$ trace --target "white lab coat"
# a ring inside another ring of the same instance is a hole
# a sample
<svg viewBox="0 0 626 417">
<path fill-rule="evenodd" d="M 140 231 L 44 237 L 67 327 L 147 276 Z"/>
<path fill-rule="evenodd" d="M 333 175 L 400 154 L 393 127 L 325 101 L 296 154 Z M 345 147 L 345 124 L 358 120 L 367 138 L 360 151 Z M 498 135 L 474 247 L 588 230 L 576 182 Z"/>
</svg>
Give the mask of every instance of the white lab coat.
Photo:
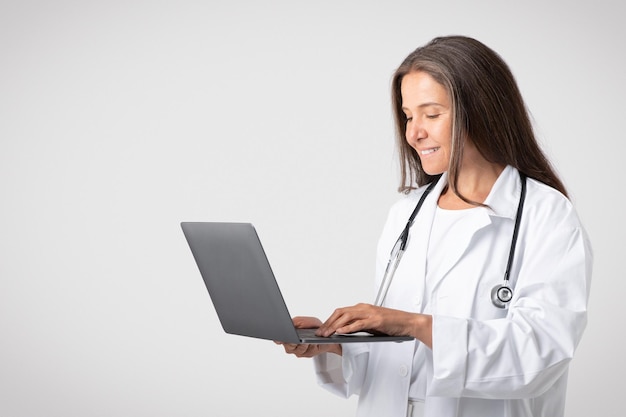
<svg viewBox="0 0 626 417">
<path fill-rule="evenodd" d="M 445 240 L 446 262 L 429 295 L 433 320 L 433 349 L 423 349 L 427 376 L 425 417 L 563 417 L 568 367 L 587 322 L 587 305 L 592 266 L 592 255 L 589 241 L 570 201 L 553 189 L 534 180 L 527 179 L 527 192 L 511 276 L 514 296 L 508 310 L 496 308 L 491 301 L 491 289 L 503 282 L 521 186 L 518 171 L 508 166 L 498 178 L 485 202 L 489 207 L 470 211 L 465 229 Z M 324 354 L 313 359 L 319 384 L 340 396 L 359 395 L 357 417 L 405 417 L 415 342 L 391 343 L 343 344 L 343 356 Z M 387 295 L 386 306 L 412 312 L 422 312 L 427 248 L 437 200 L 446 182 L 445 173 L 425 202 L 412 227 L 408 246 Z M 376 284 L 377 290 L 392 248 L 423 191 L 422 187 L 395 204 L 391 209 L 378 246 Z"/>
</svg>

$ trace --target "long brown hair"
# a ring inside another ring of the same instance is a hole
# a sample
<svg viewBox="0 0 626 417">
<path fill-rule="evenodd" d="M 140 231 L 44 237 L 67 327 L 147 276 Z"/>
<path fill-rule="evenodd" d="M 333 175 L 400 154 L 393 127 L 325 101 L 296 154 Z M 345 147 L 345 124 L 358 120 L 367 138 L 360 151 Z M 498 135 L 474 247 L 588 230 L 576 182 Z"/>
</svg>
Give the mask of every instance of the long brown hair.
<svg viewBox="0 0 626 417">
<path fill-rule="evenodd" d="M 431 76 L 447 90 L 452 104 L 452 150 L 448 172 L 450 189 L 466 201 L 457 191 L 458 175 L 462 159 L 464 140 L 471 140 L 484 158 L 490 162 L 513 166 L 526 175 L 550 186 L 567 196 L 566 189 L 537 142 L 527 109 L 513 75 L 508 66 L 498 54 L 477 40 L 462 36 L 437 37 L 424 46 L 418 48 L 405 59 L 396 71 L 392 80 L 392 101 L 401 169 L 401 183 L 398 191 L 406 192 L 431 181 L 433 177 L 423 171 L 418 154 L 405 140 L 406 117 L 402 109 L 401 84 L 404 75 L 414 71 L 423 71 Z"/>
</svg>

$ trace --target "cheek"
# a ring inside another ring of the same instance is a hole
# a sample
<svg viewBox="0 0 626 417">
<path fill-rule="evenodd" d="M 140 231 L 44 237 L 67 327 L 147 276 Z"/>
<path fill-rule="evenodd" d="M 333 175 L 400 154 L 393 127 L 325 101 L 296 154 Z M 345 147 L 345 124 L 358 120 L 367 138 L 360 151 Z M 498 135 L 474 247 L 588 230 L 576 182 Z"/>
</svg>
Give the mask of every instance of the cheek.
<svg viewBox="0 0 626 417">
<path fill-rule="evenodd" d="M 452 135 L 451 128 L 446 126 L 438 130 L 437 134 L 437 138 L 440 145 L 441 146 L 449 150 L 451 148 L 452 140 Z"/>
</svg>

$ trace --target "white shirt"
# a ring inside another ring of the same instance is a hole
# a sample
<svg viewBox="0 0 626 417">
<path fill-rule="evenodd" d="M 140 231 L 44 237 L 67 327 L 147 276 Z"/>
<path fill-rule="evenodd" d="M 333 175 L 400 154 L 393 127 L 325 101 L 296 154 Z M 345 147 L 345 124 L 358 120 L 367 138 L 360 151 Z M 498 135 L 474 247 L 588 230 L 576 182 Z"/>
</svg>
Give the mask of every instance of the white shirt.
<svg viewBox="0 0 626 417">
<path fill-rule="evenodd" d="M 426 276 L 424 284 L 423 297 L 423 307 L 421 312 L 425 314 L 432 314 L 432 310 L 431 301 L 429 296 L 437 279 L 442 273 L 442 265 L 444 265 L 447 256 L 446 247 L 446 240 L 455 238 L 456 228 L 462 227 L 463 219 L 467 217 L 475 208 L 456 210 L 443 209 L 437 206 L 432 224 L 428 246 L 426 264 Z M 420 343 L 416 343 L 412 369 L 412 373 L 409 391 L 409 397 L 413 400 L 424 401 L 426 396 L 427 374 L 425 367 L 426 352 L 424 350 L 429 348 Z"/>
<path fill-rule="evenodd" d="M 440 245 L 445 254 L 425 291 L 427 254 L 437 199 L 446 183 L 445 174 L 427 198 L 412 227 L 409 244 L 389 289 L 385 306 L 411 312 L 421 312 L 429 303 L 433 318 L 433 350 L 424 347 L 418 342 L 357 344 L 344 344 L 342 356 L 327 354 L 316 357 L 314 363 L 319 382 L 325 388 L 341 396 L 359 395 L 357 417 L 405 417 L 415 362 L 424 370 L 425 417 L 459 416 L 508 417 L 563 416 L 568 367 L 586 325 L 586 312 L 592 265 L 591 245 L 570 201 L 555 190 L 529 178 L 526 198 L 511 277 L 514 295 L 508 310 L 493 307 L 490 295 L 491 289 L 503 280 L 520 190 L 519 174 L 513 167 L 507 167 L 498 178 L 485 202 L 487 206 L 471 210 L 455 229 L 454 238 L 446 239 Z M 374 293 L 380 282 L 391 249 L 423 191 L 423 187 L 393 205 L 379 241 Z"/>
</svg>

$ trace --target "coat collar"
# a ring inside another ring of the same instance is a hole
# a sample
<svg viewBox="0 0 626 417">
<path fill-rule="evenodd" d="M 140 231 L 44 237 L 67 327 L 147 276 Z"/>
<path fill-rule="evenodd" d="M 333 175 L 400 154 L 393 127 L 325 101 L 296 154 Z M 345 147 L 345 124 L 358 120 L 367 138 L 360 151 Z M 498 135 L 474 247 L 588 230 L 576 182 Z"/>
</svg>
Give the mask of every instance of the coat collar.
<svg viewBox="0 0 626 417">
<path fill-rule="evenodd" d="M 521 191 L 521 185 L 519 171 L 511 166 L 506 166 L 494 184 L 484 203 L 489 207 L 490 215 L 501 217 L 506 217 L 511 219 L 515 218 Z"/>
<path fill-rule="evenodd" d="M 489 215 L 514 219 L 516 215 L 517 208 L 521 191 L 521 185 L 519 171 L 508 164 L 501 173 L 494 184 L 484 203 L 487 207 Z M 445 171 L 433 191 L 433 198 L 430 198 L 433 217 L 436 207 L 436 203 L 444 188 L 448 183 L 448 173 Z"/>
<path fill-rule="evenodd" d="M 479 207 L 468 214 L 467 221 L 463 222 L 463 227 L 458 229 L 457 233 L 448 242 L 446 248 L 447 255 L 439 276 L 430 284 L 435 287 L 464 254 L 471 245 L 471 241 L 476 232 L 492 223 L 491 217 L 505 217 L 514 221 L 521 189 L 518 170 L 508 165 L 499 176 L 484 203 L 488 207 Z M 431 228 L 433 223 L 439 197 L 447 183 L 448 177 L 446 172 L 442 176 L 431 193 L 425 201 L 420 214 L 415 219 L 414 227 L 421 232 L 409 246 L 413 245 L 413 266 L 426 273 L 426 259 L 430 237 Z"/>
</svg>

